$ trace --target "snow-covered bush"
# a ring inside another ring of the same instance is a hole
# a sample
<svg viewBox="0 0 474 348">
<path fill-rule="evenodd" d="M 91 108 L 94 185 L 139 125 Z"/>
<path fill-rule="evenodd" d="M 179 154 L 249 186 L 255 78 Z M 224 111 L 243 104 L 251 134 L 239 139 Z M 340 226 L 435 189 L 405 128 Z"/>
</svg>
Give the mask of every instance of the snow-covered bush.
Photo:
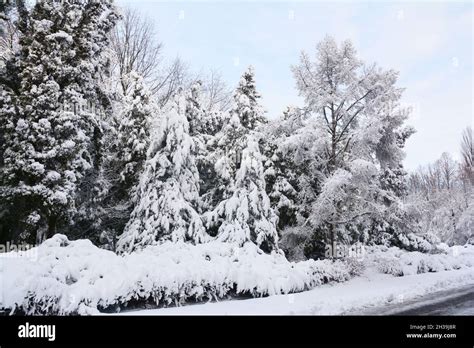
<svg viewBox="0 0 474 348">
<path fill-rule="evenodd" d="M 403 249 L 410 251 L 418 251 L 428 253 L 434 251 L 436 248 L 436 243 L 439 243 L 439 239 L 432 235 L 426 234 L 428 235 L 416 235 L 413 233 L 406 234 L 408 235 L 400 234 L 396 235 L 392 240 L 392 245 L 398 246 Z"/>
<path fill-rule="evenodd" d="M 428 254 L 416 251 L 412 252 L 407 252 L 395 247 L 386 248 L 384 247 L 367 247 L 367 257 L 365 261 L 366 267 L 375 267 L 379 272 L 396 276 L 401 276 L 432 272 L 436 272 L 459 269 L 474 266 L 474 247 L 470 245 L 449 247 L 445 245 L 441 244 L 436 249 L 438 253 L 434 254 Z"/>
<path fill-rule="evenodd" d="M 404 275 L 403 270 L 399 262 L 398 263 L 396 259 L 385 258 L 387 259 L 382 259 L 378 266 L 378 270 L 382 273 L 386 274 L 390 274 L 396 276 L 402 276 Z"/>
<path fill-rule="evenodd" d="M 111 310 L 136 304 L 152 303 L 159 306 L 178 305 L 190 301 L 216 300 L 235 295 L 251 296 L 255 297 L 304 291 L 327 282 L 348 280 L 353 272 L 351 267 L 344 261 L 308 261 L 296 263 L 288 262 L 282 253 L 274 252 L 266 254 L 253 243 L 248 243 L 239 248 L 229 243 L 213 242 L 196 245 L 168 242 L 123 256 L 96 247 L 88 240 L 69 241 L 64 235 L 55 235 L 28 255 L 35 255 L 35 259 L 24 257 L 4 257 L 0 265 L 4 294 L 0 308 L 12 309 L 14 313 L 39 314 L 92 314 L 102 310 Z"/>
</svg>

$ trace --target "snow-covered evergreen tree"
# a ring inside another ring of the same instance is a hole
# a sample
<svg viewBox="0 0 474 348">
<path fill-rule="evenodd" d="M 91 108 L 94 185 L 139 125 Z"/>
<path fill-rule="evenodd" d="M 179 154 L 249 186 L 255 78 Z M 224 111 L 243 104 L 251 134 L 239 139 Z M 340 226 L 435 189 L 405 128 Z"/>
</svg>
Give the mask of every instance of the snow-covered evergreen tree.
<svg viewBox="0 0 474 348">
<path fill-rule="evenodd" d="M 199 80 L 191 85 L 186 95 L 186 115 L 190 124 L 190 134 L 199 138 L 203 138 L 202 141 L 208 141 L 222 129 L 226 120 L 226 115 L 216 107 L 207 108 L 206 104 L 206 100 L 208 97 L 201 81 Z"/>
<path fill-rule="evenodd" d="M 201 81 L 197 81 L 191 86 L 186 95 L 186 116 L 190 124 L 190 132 L 196 147 L 195 151 L 196 159 L 196 163 L 199 172 L 201 204 L 198 210 L 201 213 L 216 205 L 212 201 L 215 191 L 217 183 L 217 176 L 215 172 L 213 155 L 216 145 L 216 135 L 222 128 L 226 116 L 219 110 L 208 109 L 202 104 L 205 97 Z"/>
<path fill-rule="evenodd" d="M 198 80 L 190 86 L 189 90 L 186 94 L 186 116 L 188 120 L 190 128 L 190 135 L 213 134 L 212 125 L 207 124 L 206 113 L 202 105 L 202 82 Z"/>
<path fill-rule="evenodd" d="M 216 169 L 218 174 L 222 181 L 222 185 L 226 186 L 234 179 L 239 166 L 243 149 L 246 147 L 246 135 L 260 131 L 258 128 L 267 122 L 264 115 L 264 111 L 259 102 L 260 96 L 256 89 L 254 73 L 254 69 L 251 65 L 243 74 L 235 91 L 233 97 L 233 105 L 229 113 L 229 119 L 218 136 L 217 134 Z"/>
<path fill-rule="evenodd" d="M 10 72 L 17 70 L 20 84 L 14 89 L 9 89 L 3 107 L 16 110 L 10 114 L 5 138 L 4 165 L 1 172 L 2 182 L 1 198 L 14 208 L 16 224 L 11 232 L 16 238 L 19 231 L 31 231 L 33 238 L 40 240 L 56 233 L 58 227 L 64 225 L 76 215 L 76 195 L 87 173 L 94 167 L 101 130 L 96 109 L 102 102 L 97 82 L 102 72 L 102 54 L 107 42 L 107 35 L 118 17 L 111 2 L 107 0 L 85 2 L 67 1 L 38 1 L 29 14 L 21 13 L 20 52 L 6 65 Z"/>
<path fill-rule="evenodd" d="M 205 214 L 207 228 L 212 235 L 216 235 L 219 240 L 234 242 L 240 245 L 249 241 L 256 243 L 264 252 L 270 252 L 277 248 L 278 235 L 276 229 L 277 218 L 270 204 L 270 200 L 266 192 L 266 187 L 263 164 L 265 159 L 261 152 L 259 143 L 263 135 L 258 127 L 266 123 L 263 109 L 257 100 L 261 97 L 256 90 L 253 67 L 250 67 L 243 75 L 234 94 L 234 104 L 230 112 L 230 120 L 216 137 L 216 151 L 212 154 L 215 164 L 214 168 L 217 175 L 217 182 L 211 196 L 216 205 L 212 211 Z"/>
<path fill-rule="evenodd" d="M 266 123 L 267 121 L 264 115 L 264 111 L 259 102 L 260 96 L 256 89 L 254 68 L 251 65 L 243 74 L 240 80 L 233 97 L 234 101 L 234 106 L 231 111 L 231 114 L 237 115 L 242 126 L 248 129 L 255 129 L 262 124 Z"/>
<path fill-rule="evenodd" d="M 117 120 L 118 123 L 116 148 L 117 152 L 117 161 L 120 165 L 120 176 L 121 186 L 124 191 L 128 192 L 138 183 L 138 179 L 146 159 L 146 152 L 149 147 L 150 139 L 150 128 L 153 117 L 158 115 L 158 107 L 153 100 L 142 79 L 137 73 L 132 72 L 127 79 L 131 80 L 127 83 L 129 87 L 127 94 L 123 98 L 121 102 L 122 108 Z"/>
<path fill-rule="evenodd" d="M 128 87 L 125 95 L 115 92 L 113 100 L 113 113 L 105 122 L 103 128 L 104 132 L 101 150 L 103 158 L 98 169 L 95 179 L 95 186 L 91 189 L 95 194 L 94 204 L 90 204 L 84 211 L 86 217 L 91 225 L 87 229 L 91 234 L 90 238 L 104 246 L 113 250 L 116 239 L 122 233 L 134 206 L 134 192 L 139 182 L 139 178 L 146 160 L 146 153 L 150 143 L 150 133 L 152 119 L 159 117 L 159 109 L 151 95 L 141 76 L 133 72 L 124 77 Z"/>
<path fill-rule="evenodd" d="M 180 92 L 159 122 L 157 132 L 153 135 L 152 142 L 148 151 L 148 158 L 140 182 L 137 193 L 136 204 L 124 232 L 120 238 L 118 246 L 119 250 L 123 252 L 132 251 L 167 240 L 178 241 L 187 241 L 198 243 L 206 240 L 207 236 L 199 214 L 196 210 L 199 198 L 199 176 L 195 161 L 195 143 L 190 135 L 189 123 L 186 117 L 186 97 Z"/>
<path fill-rule="evenodd" d="M 265 179 L 267 183 L 267 192 L 271 200 L 272 205 L 279 216 L 279 232 L 288 226 L 293 226 L 308 216 L 308 204 L 315 193 L 308 195 L 309 191 L 304 189 L 312 182 L 316 181 L 317 168 L 315 167 L 318 163 L 311 144 L 317 144 L 318 133 L 313 131 L 312 127 L 305 122 L 306 116 L 301 109 L 294 107 L 288 107 L 284 112 L 281 118 L 271 121 L 264 131 L 264 152 L 266 156 L 265 167 Z"/>
<path fill-rule="evenodd" d="M 221 201 L 211 215 L 210 224 L 215 223 L 220 223 L 218 231 L 218 240 L 236 243 L 241 246 L 246 242 L 251 241 L 258 245 L 263 251 L 268 252 L 277 249 L 278 236 L 276 230 L 276 222 L 277 218 L 270 204 L 270 201 L 265 190 L 265 183 L 262 159 L 257 139 L 253 136 L 249 135 L 246 140 L 246 147 L 243 151 L 240 165 L 236 173 L 234 186 L 230 189 L 234 192 L 229 198 Z"/>
</svg>

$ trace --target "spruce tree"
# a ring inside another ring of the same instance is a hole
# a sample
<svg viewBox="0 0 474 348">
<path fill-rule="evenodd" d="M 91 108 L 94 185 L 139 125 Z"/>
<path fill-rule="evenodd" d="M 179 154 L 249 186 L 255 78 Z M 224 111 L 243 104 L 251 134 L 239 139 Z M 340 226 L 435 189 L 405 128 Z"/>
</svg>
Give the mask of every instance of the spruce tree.
<svg viewBox="0 0 474 348">
<path fill-rule="evenodd" d="M 270 204 L 270 201 L 265 190 L 265 183 L 262 159 L 257 140 L 253 135 L 249 135 L 245 140 L 246 146 L 242 153 L 241 162 L 235 176 L 235 182 L 231 189 L 233 191 L 230 197 L 220 202 L 212 214 L 210 222 L 216 222 L 220 223 L 217 240 L 236 243 L 241 246 L 248 241 L 252 241 L 264 251 L 269 252 L 277 248 L 278 236 L 276 230 L 276 224 L 277 218 Z"/>
<path fill-rule="evenodd" d="M 225 119 L 225 114 L 220 111 L 208 108 L 204 103 L 206 96 L 203 92 L 202 81 L 196 81 L 190 88 L 186 94 L 186 116 L 190 125 L 190 134 L 193 138 L 196 148 L 195 152 L 196 156 L 196 163 L 199 173 L 200 194 L 201 200 L 198 209 L 200 213 L 212 209 L 218 203 L 212 200 L 216 197 L 216 190 L 218 183 L 218 178 L 215 171 L 214 164 L 214 152 L 216 148 L 216 135 L 222 129 Z"/>
<path fill-rule="evenodd" d="M 218 180 L 214 194 L 214 199 L 217 203 L 213 210 L 205 214 L 206 224 L 211 234 L 223 241 L 234 242 L 240 245 L 250 241 L 256 244 L 267 253 L 277 248 L 276 216 L 271 208 L 269 199 L 267 195 L 263 164 L 265 159 L 261 152 L 259 143 L 262 137 L 260 126 L 266 123 L 263 109 L 260 105 L 258 100 L 260 96 L 256 89 L 253 67 L 250 67 L 243 75 L 234 94 L 234 105 L 230 112 L 230 120 L 217 136 L 215 153 L 213 154 L 215 161 L 215 170 L 218 176 Z"/>
<path fill-rule="evenodd" d="M 235 91 L 233 97 L 233 105 L 229 113 L 229 118 L 225 125 L 216 137 L 216 150 L 214 155 L 214 159 L 216 171 L 220 179 L 220 186 L 222 190 L 222 198 L 228 198 L 232 192 L 229 191 L 240 164 L 242 152 L 246 146 L 246 135 L 260 132 L 260 127 L 267 122 L 264 115 L 264 111 L 262 107 L 259 103 L 260 95 L 257 91 L 256 87 L 253 67 L 251 65 L 243 74 Z"/>
<path fill-rule="evenodd" d="M 146 159 L 146 152 L 149 146 L 150 140 L 150 131 L 152 119 L 158 114 L 158 107 L 151 97 L 151 93 L 144 84 L 143 80 L 137 73 L 131 73 L 129 77 L 129 88 L 121 103 L 122 109 L 118 118 L 118 131 L 116 144 L 117 158 L 120 167 L 119 172 L 122 190 L 124 190 L 124 196 L 128 196 L 127 192 L 129 193 L 138 182 L 139 177 Z"/>
<path fill-rule="evenodd" d="M 189 122 L 186 117 L 186 99 L 182 92 L 177 95 L 159 123 L 158 128 L 148 151 L 148 159 L 138 187 L 136 205 L 124 232 L 120 238 L 118 247 L 121 252 L 129 252 L 168 240 L 175 241 L 185 241 L 196 243 L 206 240 L 207 236 L 200 217 L 196 209 L 199 198 L 199 176 L 195 160 L 195 144 L 190 134 Z"/>
<path fill-rule="evenodd" d="M 265 117 L 263 108 L 259 103 L 260 95 L 256 89 L 254 68 L 251 65 L 243 74 L 233 97 L 235 105 L 231 112 L 232 113 L 238 116 L 241 125 L 247 129 L 255 129 L 262 124 L 267 122 Z"/>
<path fill-rule="evenodd" d="M 124 76 L 128 87 L 124 96 L 120 93 L 113 95 L 113 114 L 104 119 L 101 152 L 101 162 L 94 174 L 93 185 L 89 190 L 95 197 L 87 204 L 83 204 L 81 211 L 83 218 L 80 222 L 88 232 L 88 237 L 105 248 L 115 250 L 115 243 L 118 235 L 122 233 L 134 206 L 135 191 L 139 182 L 139 178 L 146 160 L 146 152 L 149 146 L 151 123 L 154 118 L 158 117 L 159 110 L 141 76 L 134 72 Z"/>
</svg>

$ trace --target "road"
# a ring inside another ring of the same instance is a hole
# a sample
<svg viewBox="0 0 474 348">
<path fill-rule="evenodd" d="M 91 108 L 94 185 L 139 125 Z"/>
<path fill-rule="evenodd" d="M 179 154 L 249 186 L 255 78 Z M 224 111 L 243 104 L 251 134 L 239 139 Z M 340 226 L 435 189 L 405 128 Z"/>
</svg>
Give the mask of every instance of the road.
<svg viewBox="0 0 474 348">
<path fill-rule="evenodd" d="M 404 302 L 403 301 L 383 307 L 369 310 L 358 314 L 369 315 L 430 315 L 434 316 L 453 315 L 474 315 L 474 284 L 454 290 L 444 291 L 433 293 L 429 295 L 408 301 Z"/>
</svg>

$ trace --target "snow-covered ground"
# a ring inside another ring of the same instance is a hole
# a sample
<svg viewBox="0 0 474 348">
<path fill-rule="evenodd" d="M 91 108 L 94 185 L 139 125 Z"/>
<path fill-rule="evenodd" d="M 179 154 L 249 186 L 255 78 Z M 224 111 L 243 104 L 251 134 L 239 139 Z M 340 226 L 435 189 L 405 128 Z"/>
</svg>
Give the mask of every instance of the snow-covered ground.
<svg viewBox="0 0 474 348">
<path fill-rule="evenodd" d="M 460 270 L 446 271 L 435 273 L 427 273 L 398 277 L 372 272 L 350 280 L 344 283 L 329 284 L 323 285 L 312 290 L 294 294 L 272 296 L 263 298 L 243 300 L 225 301 L 214 303 L 198 304 L 172 308 L 153 309 L 134 311 L 126 311 L 119 314 L 134 315 L 326 315 L 349 314 L 360 314 L 368 309 L 395 303 L 402 304 L 428 294 L 442 290 L 455 289 L 469 285 L 474 286 L 474 268 Z"/>
</svg>

